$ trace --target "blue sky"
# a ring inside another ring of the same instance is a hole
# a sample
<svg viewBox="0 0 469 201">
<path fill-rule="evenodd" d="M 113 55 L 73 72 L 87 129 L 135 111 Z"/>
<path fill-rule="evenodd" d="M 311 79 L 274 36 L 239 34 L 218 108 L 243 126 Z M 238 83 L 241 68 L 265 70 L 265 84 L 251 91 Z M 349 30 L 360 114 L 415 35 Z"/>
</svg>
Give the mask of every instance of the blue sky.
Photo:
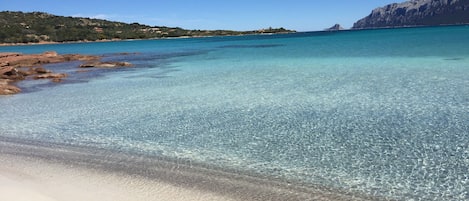
<svg viewBox="0 0 469 201">
<path fill-rule="evenodd" d="M 0 11 L 21 11 L 25 12 L 36 11 L 47 12 L 56 15 L 97 18 L 131 23 L 135 22 L 155 26 L 161 26 L 180 27 L 188 29 L 219 29 L 242 30 L 253 30 L 271 27 L 282 27 L 302 31 L 314 31 L 326 28 L 338 23 L 349 29 L 355 21 L 370 14 L 372 9 L 391 3 L 404 1 L 402 0 L 163 0 L 134 1 L 124 0 L 103 1 L 99 0 L 0 0 Z"/>
</svg>

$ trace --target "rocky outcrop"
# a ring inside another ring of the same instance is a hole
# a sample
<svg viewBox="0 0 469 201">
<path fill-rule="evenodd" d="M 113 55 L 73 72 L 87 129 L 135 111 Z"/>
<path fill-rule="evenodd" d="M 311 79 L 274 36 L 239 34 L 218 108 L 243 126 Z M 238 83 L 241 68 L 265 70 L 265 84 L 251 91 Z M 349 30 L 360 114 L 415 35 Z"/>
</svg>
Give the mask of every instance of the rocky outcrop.
<svg viewBox="0 0 469 201">
<path fill-rule="evenodd" d="M 61 82 L 63 78 L 67 77 L 68 75 L 64 73 L 43 73 L 45 74 L 36 75 L 35 74 L 34 79 L 51 79 L 51 81 L 56 82 Z"/>
<path fill-rule="evenodd" d="M 86 55 L 72 54 L 59 55 L 55 52 L 45 52 L 41 54 L 31 54 L 27 55 L 19 54 L 11 54 L 2 58 L 0 58 L 2 62 L 0 62 L 9 66 L 20 67 L 28 67 L 52 63 L 57 63 L 69 61 L 85 61 L 98 60 L 101 58 L 97 56 Z"/>
<path fill-rule="evenodd" d="M 12 82 L 16 80 L 21 80 L 25 78 L 20 74 L 19 74 L 17 69 L 13 67 L 8 66 L 4 67 L 0 67 L 0 95 L 9 95 L 19 93 L 21 90 L 17 87 L 13 85 L 9 84 Z"/>
<path fill-rule="evenodd" d="M 88 62 L 87 67 L 95 67 L 108 68 L 132 66 L 132 64 L 125 62 L 99 62 L 100 57 L 96 56 L 75 54 L 69 54 L 61 55 L 56 52 L 50 51 L 52 52 L 45 52 L 41 54 L 29 54 L 27 55 L 19 53 L 0 53 L 0 95 L 9 95 L 21 92 L 21 89 L 11 84 L 31 77 L 34 79 L 49 79 L 54 82 L 60 82 L 69 75 L 62 73 L 55 73 L 41 66 L 43 64 L 58 63 L 72 61 L 81 61 Z"/>
<path fill-rule="evenodd" d="M 15 94 L 21 92 L 21 88 L 20 90 L 18 87 L 11 85 L 10 84 L 8 80 L 4 79 L 0 79 L 0 95 L 10 95 Z"/>
<path fill-rule="evenodd" d="M 326 31 L 337 31 L 346 30 L 339 24 L 335 24 L 335 25 L 329 28 L 323 30 Z"/>
<path fill-rule="evenodd" d="M 67 74 L 63 73 L 55 73 L 41 66 L 44 64 L 57 63 L 71 61 L 97 61 L 101 58 L 97 56 L 74 54 L 70 54 L 60 55 L 52 51 L 50 52 L 45 52 L 41 54 L 24 54 L 13 52 L 8 52 L 0 53 L 0 95 L 9 95 L 21 92 L 21 89 L 13 85 L 14 83 L 31 77 L 34 79 L 49 79 L 54 82 L 61 82 L 63 78 L 67 77 Z"/>
<path fill-rule="evenodd" d="M 412 0 L 401 3 L 394 3 L 380 8 L 374 9 L 370 15 L 358 21 L 353 25 L 353 29 L 385 28 L 401 27 L 422 26 L 452 25 L 455 24 L 469 24 L 469 0 Z"/>
<path fill-rule="evenodd" d="M 17 80 L 25 79 L 24 78 L 18 71 L 15 67 L 7 66 L 5 67 L 0 68 L 0 79 Z"/>
<path fill-rule="evenodd" d="M 51 73 L 51 71 L 46 69 L 42 67 L 37 67 L 39 68 L 32 69 L 33 71 L 39 74 Z"/>
<path fill-rule="evenodd" d="M 45 52 L 41 54 L 32 54 L 10 53 L 0 53 L 0 67 L 4 66 L 8 66 L 17 68 L 22 67 L 29 67 L 52 63 L 57 63 L 69 61 L 77 61 L 75 60 L 83 61 L 87 61 L 98 60 L 101 58 L 97 56 L 88 55 L 70 54 L 60 55 L 53 51 Z"/>
</svg>

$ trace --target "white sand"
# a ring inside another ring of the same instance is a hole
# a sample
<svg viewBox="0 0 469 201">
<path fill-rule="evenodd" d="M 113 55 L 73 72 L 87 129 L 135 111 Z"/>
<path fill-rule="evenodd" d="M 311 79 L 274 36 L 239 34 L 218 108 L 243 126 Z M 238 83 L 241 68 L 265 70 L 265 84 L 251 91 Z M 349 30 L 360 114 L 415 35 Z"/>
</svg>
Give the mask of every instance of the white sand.
<svg viewBox="0 0 469 201">
<path fill-rule="evenodd" d="M 107 150 L 91 149 L 53 144 L 24 142 L 14 139 L 0 137 L 0 201 L 174 201 L 232 201 L 236 200 L 249 201 L 297 201 L 322 200 L 326 201 L 379 200 L 375 198 L 328 189 L 319 186 L 313 187 L 303 187 L 299 184 L 277 182 L 264 178 L 255 177 L 196 166 L 188 166 L 174 162 L 139 156 L 114 153 Z"/>
<path fill-rule="evenodd" d="M 142 178 L 103 172 L 51 163 L 47 163 L 25 158 L 0 155 L 0 200 L 3 201 L 104 201 L 174 201 L 211 201 L 219 200 L 228 201 L 232 199 L 211 193 L 198 191 L 194 189 L 189 189 L 175 186 Z"/>
</svg>

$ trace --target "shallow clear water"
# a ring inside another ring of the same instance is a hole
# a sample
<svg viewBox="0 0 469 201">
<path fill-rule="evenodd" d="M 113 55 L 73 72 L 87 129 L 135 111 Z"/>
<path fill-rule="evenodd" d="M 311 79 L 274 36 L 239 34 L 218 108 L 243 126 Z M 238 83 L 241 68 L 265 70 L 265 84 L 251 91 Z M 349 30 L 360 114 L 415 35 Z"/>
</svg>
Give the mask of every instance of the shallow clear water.
<svg viewBox="0 0 469 201">
<path fill-rule="evenodd" d="M 0 135 L 37 140 L 107 148 L 125 152 L 136 152 L 187 160 L 289 180 L 293 180 L 392 198 L 410 200 L 464 200 L 469 198 L 469 26 L 450 27 L 359 31 L 332 33 L 303 33 L 287 35 L 200 38 L 195 39 L 160 40 L 11 47 L 0 47 L 0 51 L 15 51 L 31 53 L 53 50 L 63 53 L 105 54 L 108 60 L 124 60 L 136 64 L 136 68 L 75 74 L 77 63 L 59 64 L 48 68 L 73 74 L 66 83 L 58 85 L 40 82 L 20 82 L 26 93 L 0 98 Z M 140 52 L 132 55 L 114 55 L 119 52 Z"/>
</svg>

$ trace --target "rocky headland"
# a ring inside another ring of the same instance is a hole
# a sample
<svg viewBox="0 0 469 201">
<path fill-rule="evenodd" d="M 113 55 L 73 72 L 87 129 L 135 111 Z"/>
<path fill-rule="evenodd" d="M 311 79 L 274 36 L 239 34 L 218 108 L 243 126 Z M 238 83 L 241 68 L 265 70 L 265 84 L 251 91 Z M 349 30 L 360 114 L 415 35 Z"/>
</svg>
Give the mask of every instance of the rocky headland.
<svg viewBox="0 0 469 201">
<path fill-rule="evenodd" d="M 84 63 L 77 67 L 86 68 L 105 68 L 128 67 L 132 66 L 132 64 L 125 62 L 104 62 L 100 61 L 101 57 L 92 55 L 68 54 L 61 55 L 53 51 L 37 54 L 7 53 L 0 53 L 0 95 L 12 95 L 21 92 L 21 89 L 14 85 L 18 81 L 30 79 L 49 79 L 53 82 L 60 82 L 69 75 L 62 73 L 55 73 L 43 67 L 43 65 L 48 64 L 75 61 L 81 61 Z"/>
<path fill-rule="evenodd" d="M 370 15 L 358 21 L 354 24 L 352 29 L 390 28 L 402 27 L 425 26 L 452 25 L 459 24 L 469 24 L 469 0 L 412 0 L 401 3 L 390 4 L 386 6 L 374 9 Z"/>
</svg>

